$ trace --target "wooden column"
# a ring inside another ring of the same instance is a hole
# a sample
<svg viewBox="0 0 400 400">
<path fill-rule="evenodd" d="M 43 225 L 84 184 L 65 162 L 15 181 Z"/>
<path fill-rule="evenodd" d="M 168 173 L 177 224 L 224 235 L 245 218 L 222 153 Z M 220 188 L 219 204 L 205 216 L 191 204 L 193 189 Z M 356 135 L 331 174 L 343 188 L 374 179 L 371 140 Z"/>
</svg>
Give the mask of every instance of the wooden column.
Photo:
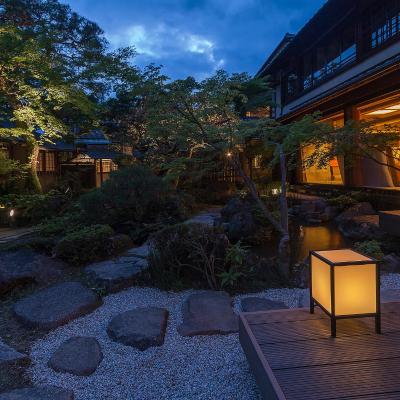
<svg viewBox="0 0 400 400">
<path fill-rule="evenodd" d="M 344 159 L 345 174 L 344 178 L 344 182 L 345 186 L 363 186 L 362 169 L 362 164 L 361 160 L 358 156 L 355 160 L 354 157 L 351 161 Z M 360 122 L 360 114 L 356 106 L 352 105 L 347 105 L 344 110 L 344 123 L 351 121 Z"/>
</svg>

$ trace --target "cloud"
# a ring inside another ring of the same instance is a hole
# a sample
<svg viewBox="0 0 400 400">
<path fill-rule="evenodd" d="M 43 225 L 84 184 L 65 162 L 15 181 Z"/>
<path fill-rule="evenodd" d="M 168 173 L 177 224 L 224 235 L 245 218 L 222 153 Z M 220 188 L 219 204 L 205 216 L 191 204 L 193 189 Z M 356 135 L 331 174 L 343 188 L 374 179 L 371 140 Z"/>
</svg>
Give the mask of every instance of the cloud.
<svg viewBox="0 0 400 400">
<path fill-rule="evenodd" d="M 209 38 L 180 29 L 178 28 L 161 23 L 157 25 L 149 27 L 142 25 L 132 25 L 119 32 L 106 35 L 113 47 L 128 46 L 134 46 L 138 54 L 138 58 L 143 61 L 164 62 L 177 57 L 183 58 L 192 55 L 203 58 L 209 66 L 209 70 L 216 70 L 223 67 L 225 62 L 223 58 L 217 55 L 217 50 L 216 43 Z"/>
<path fill-rule="evenodd" d="M 255 73 L 287 32 L 296 33 L 326 0 L 60 0 L 69 3 L 74 10 L 99 24 L 104 30 L 113 47 L 133 45 L 140 54 L 135 61 L 141 66 L 151 63 L 163 64 L 165 73 L 173 78 L 183 78 L 188 75 L 202 77 L 212 74 L 217 68 L 223 68 L 231 72 L 244 72 Z"/>
</svg>

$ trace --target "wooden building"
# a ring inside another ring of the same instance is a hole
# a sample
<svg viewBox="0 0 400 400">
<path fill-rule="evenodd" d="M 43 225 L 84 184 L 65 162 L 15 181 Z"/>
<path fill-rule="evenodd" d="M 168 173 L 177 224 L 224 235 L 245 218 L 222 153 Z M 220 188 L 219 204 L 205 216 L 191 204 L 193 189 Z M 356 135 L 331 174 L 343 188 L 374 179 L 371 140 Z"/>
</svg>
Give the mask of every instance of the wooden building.
<svg viewBox="0 0 400 400">
<path fill-rule="evenodd" d="M 108 179 L 112 171 L 117 169 L 116 159 L 125 155 L 132 155 L 132 149 L 125 147 L 113 142 L 102 132 L 98 130 L 95 130 L 79 136 L 69 142 L 57 140 L 53 142 L 41 143 L 37 163 L 37 172 L 42 187 L 44 191 L 50 190 L 62 177 L 66 177 L 69 174 L 78 179 L 82 188 L 87 189 L 100 186 L 104 181 Z M 28 147 L 24 140 L 20 138 L 14 138 L 12 135 L 12 127 L 10 127 L 10 137 L 2 140 L 0 143 L 0 150 L 6 153 L 10 158 L 25 164 L 29 162 L 29 152 Z"/>
<path fill-rule="evenodd" d="M 378 125 L 400 123 L 400 0 L 328 0 L 309 22 L 295 35 L 287 34 L 256 75 L 260 77 L 269 76 L 274 89 L 276 105 L 272 111 L 272 116 L 283 123 L 289 122 L 311 113 L 318 111 L 322 113 L 324 119 L 331 122 L 333 126 L 342 126 L 347 120 L 372 121 Z M 394 169 L 366 159 L 361 159 L 349 168 L 343 159 L 334 159 L 326 169 L 310 168 L 302 168 L 297 177 L 298 183 L 333 185 L 343 185 L 357 187 L 400 188 L 400 173 Z M 311 149 L 304 148 L 302 155 L 303 159 Z M 387 159 L 381 159 L 383 164 L 388 163 Z"/>
</svg>

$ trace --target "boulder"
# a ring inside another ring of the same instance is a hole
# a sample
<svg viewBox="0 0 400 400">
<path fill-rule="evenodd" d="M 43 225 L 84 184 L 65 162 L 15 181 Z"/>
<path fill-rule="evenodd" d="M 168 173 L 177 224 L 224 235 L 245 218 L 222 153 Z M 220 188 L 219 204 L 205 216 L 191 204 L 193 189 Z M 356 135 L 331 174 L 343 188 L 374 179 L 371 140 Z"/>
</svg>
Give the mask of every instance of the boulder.
<svg viewBox="0 0 400 400">
<path fill-rule="evenodd" d="M 126 256 L 119 259 L 100 262 L 92 264 L 85 268 L 85 273 L 89 280 L 111 292 L 115 292 L 124 288 L 131 286 L 135 283 L 137 277 L 147 266 L 147 261 L 141 258 L 129 257 Z"/>
<path fill-rule="evenodd" d="M 139 308 L 122 313 L 113 318 L 109 324 L 107 330 L 109 337 L 113 340 L 128 346 L 134 347 L 142 351 L 154 346 L 160 346 L 164 343 L 164 339 L 166 330 L 169 313 L 166 309 L 153 307 L 147 307 L 145 308 Z"/>
<path fill-rule="evenodd" d="M 49 361 L 49 367 L 50 367 L 57 372 L 70 373 L 77 376 L 88 376 L 94 373 L 101 362 L 103 357 L 100 345 L 96 339 L 91 337 L 74 337 L 61 344 L 61 345 L 51 357 Z"/>
<path fill-rule="evenodd" d="M 274 301 L 264 298 L 252 297 L 248 297 L 241 300 L 241 308 L 243 312 L 251 312 L 266 311 L 284 309 L 289 308 L 282 302 Z"/>
<path fill-rule="evenodd" d="M 65 264 L 60 261 L 35 252 L 35 251 L 28 249 L 18 249 L 20 250 L 9 252 L 3 252 L 0 256 L 0 294 L 6 293 L 15 287 L 26 284 L 35 283 L 48 283 L 58 278 L 62 273 Z"/>
<path fill-rule="evenodd" d="M 235 214 L 240 213 L 244 211 L 250 211 L 251 209 L 251 205 L 249 202 L 238 197 L 236 197 L 229 200 L 229 201 L 221 210 L 221 214 L 222 222 L 228 222 Z"/>
<path fill-rule="evenodd" d="M 342 233 L 346 237 L 357 240 L 367 240 L 380 239 L 384 236 L 384 232 L 380 229 L 379 224 L 379 215 L 362 215 L 343 220 L 342 219 L 338 225 L 338 228 Z"/>
<path fill-rule="evenodd" d="M 393 253 L 392 254 L 386 255 L 383 258 L 380 265 L 381 271 L 391 273 L 399 273 L 400 271 L 400 257 Z"/>
<path fill-rule="evenodd" d="M 43 386 L 45 387 L 29 388 L 17 389 L 6 393 L 0 394 L 0 400 L 74 400 L 74 395 L 72 391 L 57 387 L 53 386 Z"/>
<path fill-rule="evenodd" d="M 355 217 L 357 217 L 365 215 L 372 215 L 377 213 L 375 211 L 369 202 L 361 202 L 349 208 L 337 216 L 335 220 L 339 223 L 346 220 L 352 219 Z"/>
<path fill-rule="evenodd" d="M 27 326 L 43 329 L 53 329 L 90 312 L 97 308 L 101 303 L 101 299 L 92 291 L 85 287 L 81 283 L 73 282 L 59 283 L 35 293 L 17 302 L 14 306 L 14 311 L 18 319 Z"/>
<path fill-rule="evenodd" d="M 209 335 L 222 334 L 230 334 L 238 331 L 238 319 L 232 309 L 230 296 L 224 292 L 207 291 L 202 293 L 198 293 L 190 295 L 183 305 L 182 310 L 183 322 L 178 328 L 178 332 L 183 336 Z"/>
<path fill-rule="evenodd" d="M 234 242 L 242 239 L 250 237 L 255 235 L 257 231 L 257 226 L 255 221 L 250 211 L 244 211 L 234 215 L 231 219 L 229 224 L 229 228 L 227 234 L 229 239 Z"/>
<path fill-rule="evenodd" d="M 134 257 L 146 259 L 149 255 L 151 247 L 151 243 L 150 242 L 146 242 L 146 243 L 139 247 L 135 247 L 128 250 L 126 254 L 129 256 L 134 256 Z"/>
<path fill-rule="evenodd" d="M 25 362 L 29 360 L 28 356 L 17 351 L 11 347 L 6 344 L 0 339 L 0 368 L 5 366 L 9 364 L 13 364 L 21 362 Z"/>
</svg>

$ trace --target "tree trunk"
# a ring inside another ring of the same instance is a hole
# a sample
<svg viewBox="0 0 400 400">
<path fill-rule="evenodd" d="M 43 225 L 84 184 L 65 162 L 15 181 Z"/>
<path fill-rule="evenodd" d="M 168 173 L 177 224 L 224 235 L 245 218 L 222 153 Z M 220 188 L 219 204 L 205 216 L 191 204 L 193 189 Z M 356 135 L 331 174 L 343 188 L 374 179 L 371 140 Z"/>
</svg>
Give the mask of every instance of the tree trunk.
<svg viewBox="0 0 400 400">
<path fill-rule="evenodd" d="M 282 185 L 282 193 L 280 199 L 281 221 L 277 221 L 259 196 L 256 188 L 253 182 L 244 171 L 236 156 L 232 155 L 232 163 L 239 173 L 243 180 L 251 195 L 260 209 L 268 220 L 281 235 L 280 242 L 278 248 L 278 259 L 280 270 L 283 276 L 287 278 L 289 276 L 290 262 L 290 239 L 288 227 L 288 217 L 286 193 L 286 164 L 284 154 L 282 151 L 283 155 L 281 162 L 284 167 L 284 175 L 282 181 L 285 185 Z M 283 219 L 282 214 L 287 217 Z"/>
<path fill-rule="evenodd" d="M 289 234 L 286 234 L 281 237 L 278 247 L 278 261 L 280 269 L 280 271 L 283 275 L 283 276 L 287 278 L 289 276 L 290 272 L 290 261 L 291 251 L 290 242 L 290 238 Z"/>
<path fill-rule="evenodd" d="M 32 139 L 29 143 L 30 149 L 30 175 L 31 181 L 33 188 L 36 193 L 42 193 L 42 189 L 40 181 L 38 177 L 37 170 L 37 165 L 39 154 L 39 146 L 36 140 Z"/>
</svg>

